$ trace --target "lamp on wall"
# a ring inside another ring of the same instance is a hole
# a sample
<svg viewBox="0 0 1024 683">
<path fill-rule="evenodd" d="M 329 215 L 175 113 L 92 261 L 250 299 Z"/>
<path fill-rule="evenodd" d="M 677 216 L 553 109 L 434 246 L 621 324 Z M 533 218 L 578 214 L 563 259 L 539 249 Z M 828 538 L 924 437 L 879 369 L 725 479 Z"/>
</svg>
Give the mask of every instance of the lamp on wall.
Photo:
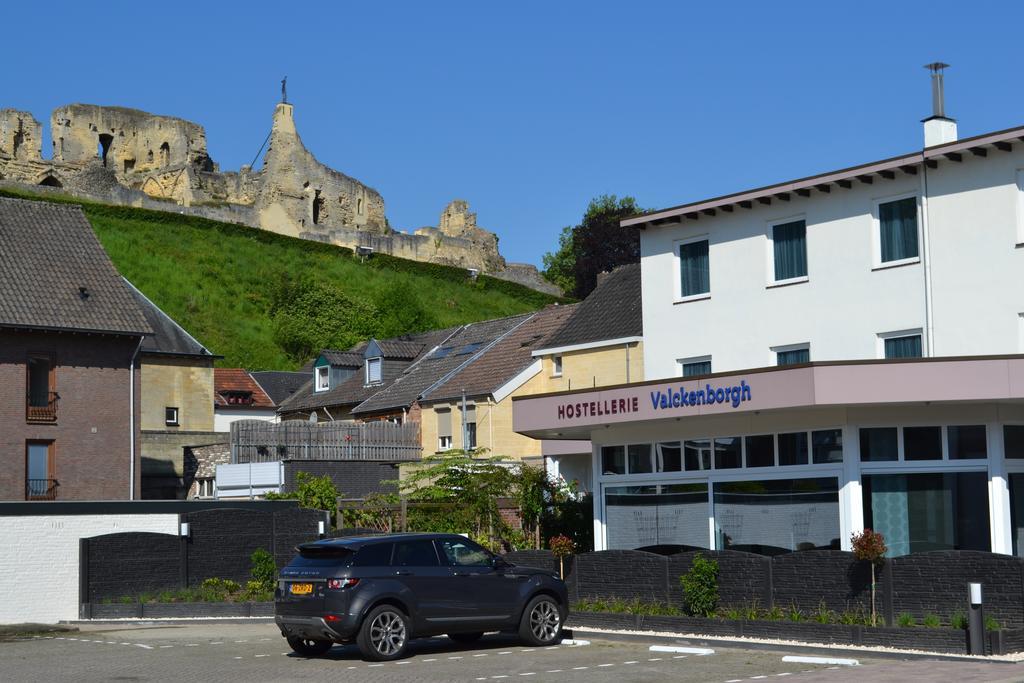
<svg viewBox="0 0 1024 683">
<path fill-rule="evenodd" d="M 318 536 L 322 539 L 326 533 L 325 529 L 326 525 L 324 520 L 320 520 L 318 523 Z"/>
<path fill-rule="evenodd" d="M 190 536 L 190 524 L 187 522 L 181 522 L 179 526 L 179 536 L 186 538 Z"/>
</svg>

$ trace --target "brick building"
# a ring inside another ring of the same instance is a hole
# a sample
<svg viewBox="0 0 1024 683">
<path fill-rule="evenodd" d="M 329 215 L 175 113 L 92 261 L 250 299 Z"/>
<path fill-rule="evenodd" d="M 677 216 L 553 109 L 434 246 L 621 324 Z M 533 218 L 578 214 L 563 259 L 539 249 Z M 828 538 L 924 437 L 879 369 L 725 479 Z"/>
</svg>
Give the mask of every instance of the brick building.
<svg viewBox="0 0 1024 683">
<path fill-rule="evenodd" d="M 143 338 L 153 330 L 104 251 L 79 207 L 0 197 L 0 388 L 0 473 L 0 500 L 48 499 L 133 499 L 139 496 L 141 470 L 139 460 L 140 348 Z"/>
</svg>

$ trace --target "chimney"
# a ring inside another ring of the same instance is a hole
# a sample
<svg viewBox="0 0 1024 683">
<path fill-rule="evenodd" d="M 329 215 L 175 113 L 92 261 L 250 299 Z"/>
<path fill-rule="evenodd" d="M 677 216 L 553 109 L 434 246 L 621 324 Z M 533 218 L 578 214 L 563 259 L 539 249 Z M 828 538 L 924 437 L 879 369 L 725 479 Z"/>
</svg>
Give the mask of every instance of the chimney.
<svg viewBox="0 0 1024 683">
<path fill-rule="evenodd" d="M 954 119 L 946 117 L 944 109 L 944 95 L 943 72 L 949 65 L 941 62 L 935 62 L 924 66 L 931 71 L 932 97 L 933 112 L 931 116 L 923 120 L 925 141 L 924 146 L 927 148 L 946 143 L 957 141 L 957 125 Z"/>
</svg>

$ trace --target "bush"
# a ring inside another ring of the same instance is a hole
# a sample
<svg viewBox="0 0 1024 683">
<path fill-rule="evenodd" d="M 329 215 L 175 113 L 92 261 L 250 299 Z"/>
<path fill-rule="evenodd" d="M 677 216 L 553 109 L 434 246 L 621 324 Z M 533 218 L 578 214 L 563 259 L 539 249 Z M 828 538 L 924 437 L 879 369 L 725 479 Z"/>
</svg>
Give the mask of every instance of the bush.
<svg viewBox="0 0 1024 683">
<path fill-rule="evenodd" d="M 922 621 L 923 626 L 930 628 L 938 628 L 941 626 L 941 622 L 940 618 L 936 615 L 932 614 L 926 614 Z"/>
<path fill-rule="evenodd" d="M 1001 623 L 993 617 L 987 616 L 984 621 L 985 631 L 999 631 L 1002 627 Z"/>
<path fill-rule="evenodd" d="M 911 614 L 904 612 L 899 615 L 897 619 L 897 624 L 901 627 L 912 627 L 916 625 L 916 620 Z"/>
<path fill-rule="evenodd" d="M 719 598 L 718 585 L 718 577 L 719 567 L 717 561 L 705 558 L 701 553 L 696 553 L 694 557 L 689 571 L 684 575 L 680 576 L 679 580 L 684 593 L 684 604 L 688 613 L 693 616 L 710 616 L 715 612 Z"/>
<path fill-rule="evenodd" d="M 272 556 L 267 550 L 260 548 L 255 551 L 251 556 L 251 576 L 254 582 L 258 583 L 263 592 L 273 592 L 276 585 L 276 565 Z"/>
<path fill-rule="evenodd" d="M 957 629 L 966 630 L 968 626 L 968 620 L 965 614 L 961 612 L 957 612 L 952 615 L 950 619 L 950 624 L 952 628 Z"/>
</svg>

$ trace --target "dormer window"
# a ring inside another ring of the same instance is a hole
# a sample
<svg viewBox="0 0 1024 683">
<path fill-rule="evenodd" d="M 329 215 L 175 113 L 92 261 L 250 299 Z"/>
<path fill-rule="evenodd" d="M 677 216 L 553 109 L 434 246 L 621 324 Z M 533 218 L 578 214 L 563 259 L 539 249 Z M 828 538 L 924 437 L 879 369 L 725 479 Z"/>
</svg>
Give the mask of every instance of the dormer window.
<svg viewBox="0 0 1024 683">
<path fill-rule="evenodd" d="M 369 385 L 380 383 L 382 382 L 382 359 L 378 357 L 379 358 L 371 358 L 366 360 L 366 367 L 365 371 L 366 375 L 366 384 Z"/>
<path fill-rule="evenodd" d="M 252 391 L 232 390 L 222 391 L 221 395 L 225 403 L 229 405 L 252 405 L 254 402 Z"/>
<path fill-rule="evenodd" d="M 318 392 L 327 391 L 330 387 L 330 366 L 323 366 L 315 367 L 315 391 Z"/>
</svg>

